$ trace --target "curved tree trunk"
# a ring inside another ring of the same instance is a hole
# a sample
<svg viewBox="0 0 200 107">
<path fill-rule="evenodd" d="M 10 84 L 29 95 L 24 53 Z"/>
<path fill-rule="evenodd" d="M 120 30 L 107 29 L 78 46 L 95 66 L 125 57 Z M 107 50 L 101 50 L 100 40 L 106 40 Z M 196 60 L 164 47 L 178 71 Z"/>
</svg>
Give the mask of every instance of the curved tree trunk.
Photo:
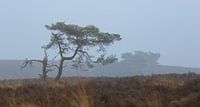
<svg viewBox="0 0 200 107">
<path fill-rule="evenodd" d="M 64 59 L 61 59 L 60 62 L 57 76 L 56 76 L 55 80 L 59 80 L 61 77 L 63 69 Z"/>
</svg>

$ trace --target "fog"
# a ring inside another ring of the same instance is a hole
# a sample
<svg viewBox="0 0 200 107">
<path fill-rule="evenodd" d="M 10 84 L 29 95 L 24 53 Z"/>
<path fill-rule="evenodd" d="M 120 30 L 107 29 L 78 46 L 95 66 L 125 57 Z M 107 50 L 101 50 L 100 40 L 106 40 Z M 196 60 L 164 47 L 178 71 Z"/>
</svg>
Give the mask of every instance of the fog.
<svg viewBox="0 0 200 107">
<path fill-rule="evenodd" d="M 196 68 L 200 67 L 200 50 L 199 48 L 200 44 L 199 39 L 200 41 L 200 0 L 169 0 L 165 1 L 155 0 L 122 0 L 124 1 L 116 0 L 86 0 L 82 1 L 74 0 L 36 0 L 32 1 L 22 0 L 15 1 L 11 0 L 0 0 L 0 11 L 1 15 L 0 22 L 0 51 L 1 49 L 0 59 L 21 60 L 27 58 L 42 58 L 43 52 L 41 46 L 49 42 L 50 32 L 45 29 L 44 25 L 55 23 L 58 21 L 65 21 L 66 23 L 77 24 L 82 26 L 89 25 L 94 25 L 98 27 L 103 31 L 107 32 L 118 33 L 122 35 L 122 40 L 108 49 L 108 53 L 112 52 L 118 55 L 119 58 L 122 53 L 130 52 L 134 52 L 135 50 L 139 50 L 147 52 L 150 51 L 160 53 L 161 56 L 158 62 L 164 65 L 168 65 L 192 67 Z"/>
<path fill-rule="evenodd" d="M 159 58 L 162 57 L 159 53 L 148 52 L 138 51 L 133 52 L 135 53 L 126 52 L 128 53 L 123 53 L 121 56 L 121 60 L 118 61 L 112 64 L 104 65 L 104 66 L 100 64 L 94 64 L 95 67 L 91 68 L 89 68 L 83 63 L 80 64 L 78 68 L 71 65 L 75 64 L 74 63 L 70 61 L 66 61 L 64 65 L 67 65 L 67 67 L 64 67 L 63 73 L 63 77 L 75 77 L 79 76 L 88 77 L 128 77 L 138 75 L 143 75 L 147 76 L 157 74 L 167 74 L 172 73 L 172 74 L 176 73 L 177 74 L 192 73 L 200 74 L 200 68 L 184 67 L 181 66 L 163 65 L 158 62 Z M 5 79 L 20 79 L 35 78 L 39 78 L 41 73 L 42 73 L 42 64 L 37 62 L 34 62 L 30 65 L 24 68 L 20 68 L 23 66 L 24 60 L 0 60 L 0 80 Z M 57 71 L 52 69 L 52 71 L 49 71 L 47 75 L 49 76 L 47 77 L 55 77 Z M 54 61 L 55 62 L 49 61 L 54 64 L 58 63 L 60 62 Z"/>
</svg>

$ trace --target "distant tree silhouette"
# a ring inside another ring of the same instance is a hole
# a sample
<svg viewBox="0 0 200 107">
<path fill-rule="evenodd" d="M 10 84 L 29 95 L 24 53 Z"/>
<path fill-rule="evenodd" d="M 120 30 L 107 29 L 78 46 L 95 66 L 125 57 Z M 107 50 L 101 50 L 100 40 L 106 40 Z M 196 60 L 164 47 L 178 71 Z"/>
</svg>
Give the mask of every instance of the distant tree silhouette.
<svg viewBox="0 0 200 107">
<path fill-rule="evenodd" d="M 119 34 L 113 34 L 102 32 L 96 27 L 92 25 L 86 26 L 87 27 L 83 27 L 76 25 L 70 24 L 66 24 L 63 22 L 58 22 L 55 24 L 48 25 L 44 26 L 49 30 L 52 31 L 50 42 L 46 45 L 46 49 L 53 49 L 51 48 L 57 49 L 59 54 L 60 60 L 58 67 L 58 73 L 55 79 L 58 80 L 61 76 L 63 71 L 63 67 L 64 61 L 69 60 L 76 62 L 78 64 L 82 63 L 86 63 L 91 68 L 93 63 L 102 63 L 103 65 L 115 62 L 118 59 L 113 56 L 113 55 L 106 57 L 104 54 L 106 50 L 106 46 L 108 46 L 117 41 L 121 40 L 121 38 Z M 94 53 L 94 51 L 101 54 L 102 55 L 97 55 L 100 57 L 95 57 L 89 54 Z"/>
<path fill-rule="evenodd" d="M 139 51 L 135 51 L 135 54 L 129 53 L 130 52 L 122 54 L 121 56 L 124 62 L 129 62 L 133 64 L 137 64 L 150 65 L 154 65 L 158 64 L 158 61 L 160 57 L 160 54 L 158 53 L 147 52 Z"/>
</svg>

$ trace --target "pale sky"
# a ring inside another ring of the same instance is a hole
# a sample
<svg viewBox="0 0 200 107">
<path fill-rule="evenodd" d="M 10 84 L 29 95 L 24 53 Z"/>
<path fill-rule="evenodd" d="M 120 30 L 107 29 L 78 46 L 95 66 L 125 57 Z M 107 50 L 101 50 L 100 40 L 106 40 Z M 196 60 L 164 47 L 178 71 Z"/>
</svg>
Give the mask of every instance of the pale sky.
<svg viewBox="0 0 200 107">
<path fill-rule="evenodd" d="M 43 54 L 41 47 L 49 41 L 50 32 L 45 29 L 44 25 L 54 23 L 58 21 L 65 21 L 66 23 L 77 24 L 82 26 L 89 25 L 94 25 L 98 27 L 103 31 L 113 33 L 118 33 L 122 35 L 123 40 L 110 47 L 107 51 L 119 55 L 125 52 L 133 52 L 136 50 L 157 52 L 161 54 L 160 63 L 167 65 L 173 65 L 193 67 L 200 67 L 200 0 L 0 0 L 0 53 L 0 59 L 14 59 L 37 58 L 41 58 Z"/>
</svg>

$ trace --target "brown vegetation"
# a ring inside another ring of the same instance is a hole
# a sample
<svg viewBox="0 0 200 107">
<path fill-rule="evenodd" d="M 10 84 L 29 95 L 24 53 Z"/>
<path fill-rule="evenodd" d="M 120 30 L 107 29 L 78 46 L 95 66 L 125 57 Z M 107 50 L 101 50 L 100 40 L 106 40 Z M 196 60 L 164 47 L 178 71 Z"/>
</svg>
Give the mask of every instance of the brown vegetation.
<svg viewBox="0 0 200 107">
<path fill-rule="evenodd" d="M 122 78 L 106 78 L 102 77 L 96 78 L 64 78 L 61 80 L 56 82 L 52 80 L 45 81 L 37 80 L 26 80 L 0 81 L 0 107 L 200 107 L 200 75 L 189 73 L 191 74 L 181 74 L 183 75 L 175 74 L 162 75 L 144 76 L 138 76 Z"/>
</svg>

